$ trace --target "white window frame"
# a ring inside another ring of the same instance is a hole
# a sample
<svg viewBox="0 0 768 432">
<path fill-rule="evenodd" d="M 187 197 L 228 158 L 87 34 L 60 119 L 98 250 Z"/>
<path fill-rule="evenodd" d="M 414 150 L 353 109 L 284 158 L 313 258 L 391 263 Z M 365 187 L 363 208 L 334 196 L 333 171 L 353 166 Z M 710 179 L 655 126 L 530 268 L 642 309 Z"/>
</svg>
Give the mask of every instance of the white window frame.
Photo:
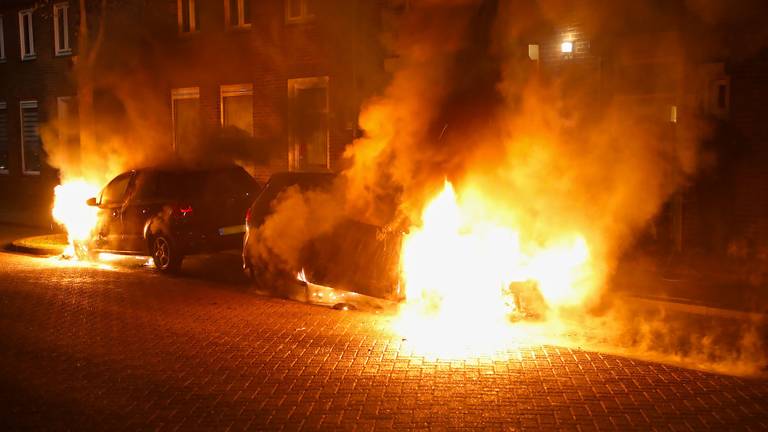
<svg viewBox="0 0 768 432">
<path fill-rule="evenodd" d="M 313 88 L 326 88 L 325 112 L 328 117 L 329 122 L 326 131 L 326 154 L 325 169 L 329 171 L 330 167 L 330 111 L 329 76 L 323 76 L 321 77 L 298 78 L 288 79 L 288 96 L 290 100 L 296 97 L 298 90 Z M 296 142 L 296 138 L 291 124 L 288 135 L 289 143 L 288 147 L 289 155 L 289 170 L 294 171 L 305 169 L 300 165 L 300 147 Z"/>
<path fill-rule="evenodd" d="M 4 15 L 0 15 L 0 63 L 5 63 L 6 61 L 5 45 L 4 40 Z"/>
<path fill-rule="evenodd" d="M 307 4 L 309 0 L 300 0 L 300 12 L 299 16 L 290 16 L 290 0 L 285 0 L 285 22 L 290 24 L 297 23 L 302 23 L 311 21 L 315 19 L 315 14 L 310 14 L 307 10 Z"/>
<path fill-rule="evenodd" d="M 247 29 L 252 27 L 252 23 L 245 23 L 245 10 L 244 3 L 251 0 L 237 0 L 237 10 L 238 18 L 236 26 L 231 24 L 231 16 L 232 12 L 230 8 L 230 0 L 224 0 L 225 16 L 225 27 L 229 29 Z"/>
<path fill-rule="evenodd" d="M 19 10 L 19 35 L 21 60 L 31 60 L 36 58 L 34 46 L 33 19 L 33 13 L 34 9 Z M 29 26 L 29 41 L 26 40 L 24 32 L 25 20 Z M 28 42 L 30 46 L 26 46 Z"/>
<path fill-rule="evenodd" d="M 0 110 L 4 110 L 6 113 L 6 124 L 1 126 L 0 127 L 5 127 L 6 131 L 6 137 L 7 139 L 8 131 L 8 124 L 7 107 L 7 103 L 4 101 L 0 101 Z M 4 169 L 0 169 L 0 175 L 6 175 L 11 173 L 8 169 L 2 170 Z M 6 151 L 9 151 L 9 148 L 6 148 Z M 10 143 L 6 143 L 7 146 Z"/>
<path fill-rule="evenodd" d="M 177 0 L 177 8 L 178 24 L 179 34 L 189 34 L 196 33 L 198 30 L 196 26 L 196 18 L 197 13 L 196 8 L 196 0 Z M 184 19 L 182 6 L 184 1 L 189 1 L 189 16 L 187 17 L 189 21 L 189 31 L 183 31 L 183 21 Z"/>
<path fill-rule="evenodd" d="M 24 175 L 40 175 L 40 171 L 36 171 L 28 170 L 26 166 L 25 155 L 24 129 L 23 118 L 23 110 L 33 108 L 38 109 L 38 128 L 40 123 L 39 114 L 39 108 L 37 100 L 21 100 L 19 104 L 19 111 L 21 142 L 21 151 L 22 171 Z M 40 139 L 40 135 L 38 130 L 38 142 Z M 42 143 L 40 143 L 41 149 L 42 147 Z M 42 159 L 41 162 L 42 165 Z"/>
<path fill-rule="evenodd" d="M 177 149 L 176 124 L 176 106 L 174 102 L 177 100 L 188 99 L 200 99 L 200 91 L 199 87 L 187 87 L 183 88 L 171 89 L 171 110 L 173 149 L 175 152 Z"/>
<path fill-rule="evenodd" d="M 53 5 L 54 40 L 55 54 L 57 56 L 64 56 L 72 54 L 70 43 L 70 39 L 68 18 L 69 2 L 61 2 Z M 64 40 L 60 41 L 59 17 L 60 12 L 62 15 L 63 32 Z"/>
</svg>

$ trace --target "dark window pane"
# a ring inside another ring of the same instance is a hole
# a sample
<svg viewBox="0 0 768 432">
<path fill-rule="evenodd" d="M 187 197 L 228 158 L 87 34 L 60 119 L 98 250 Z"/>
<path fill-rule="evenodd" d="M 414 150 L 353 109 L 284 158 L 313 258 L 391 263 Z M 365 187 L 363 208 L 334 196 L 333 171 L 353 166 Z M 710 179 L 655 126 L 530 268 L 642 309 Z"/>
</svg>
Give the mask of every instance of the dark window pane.
<svg viewBox="0 0 768 432">
<path fill-rule="evenodd" d="M 179 99 L 174 100 L 174 140 L 177 152 L 183 152 L 187 149 L 194 149 L 196 145 L 200 123 L 200 108 L 199 99 L 195 98 Z"/>
<path fill-rule="evenodd" d="M 59 44 L 57 47 L 58 50 L 62 50 L 66 48 L 65 37 L 66 37 L 64 23 L 64 17 L 65 9 L 61 8 L 63 9 L 58 9 L 56 18 L 58 23 L 58 40 Z"/>
<path fill-rule="evenodd" d="M 197 2 L 196 2 L 192 4 L 192 9 L 194 13 L 194 27 L 195 31 L 199 31 L 200 30 L 200 26 L 199 13 L 198 14 L 199 9 L 197 7 Z"/>
<path fill-rule="evenodd" d="M 8 163 L 8 139 L 7 116 L 7 109 L 0 109 L 0 170 L 5 171 L 9 170 Z"/>
<path fill-rule="evenodd" d="M 289 2 L 289 17 L 293 18 L 297 18 L 301 16 L 301 0 L 288 0 Z"/>
<path fill-rule="evenodd" d="M 39 133 L 39 121 L 37 108 L 22 108 L 22 137 L 24 170 L 30 172 L 39 172 L 41 167 L 41 145 Z"/>
<path fill-rule="evenodd" d="M 229 11 L 230 13 L 229 22 L 231 26 L 236 26 L 239 24 L 238 17 L 239 11 L 238 4 L 238 0 L 229 0 Z"/>
<path fill-rule="evenodd" d="M 243 11 L 244 23 L 249 24 L 251 23 L 251 0 L 243 0 Z"/>
<path fill-rule="evenodd" d="M 182 27 L 181 32 L 190 32 L 190 0 L 181 0 L 181 9 Z"/>
<path fill-rule="evenodd" d="M 297 106 L 296 137 L 298 142 L 301 158 L 302 167 L 327 167 L 328 149 L 328 125 L 327 116 L 325 112 L 327 89 L 323 87 L 315 87 L 298 90 L 295 101 Z"/>
<path fill-rule="evenodd" d="M 155 199 L 157 195 L 157 173 L 150 171 L 141 171 L 136 174 L 135 185 L 133 189 L 132 198 L 133 201 L 146 201 Z"/>
<path fill-rule="evenodd" d="M 224 126 L 234 126 L 252 135 L 254 127 L 253 122 L 253 96 L 249 95 L 243 95 L 241 96 L 228 96 L 223 99 L 224 121 Z"/>
<path fill-rule="evenodd" d="M 28 55 L 31 54 L 31 39 L 30 28 L 27 17 L 26 15 L 23 20 L 23 30 L 24 40 L 25 46 L 24 55 Z"/>
</svg>

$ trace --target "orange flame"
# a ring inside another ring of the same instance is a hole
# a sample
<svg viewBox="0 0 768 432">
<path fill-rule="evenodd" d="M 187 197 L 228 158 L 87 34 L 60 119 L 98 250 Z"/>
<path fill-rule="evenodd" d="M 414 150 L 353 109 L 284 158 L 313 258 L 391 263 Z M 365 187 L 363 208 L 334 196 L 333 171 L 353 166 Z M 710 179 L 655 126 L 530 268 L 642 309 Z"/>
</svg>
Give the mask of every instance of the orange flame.
<svg viewBox="0 0 768 432">
<path fill-rule="evenodd" d="M 583 302 L 592 288 L 589 246 L 580 233 L 549 239 L 547 245 L 523 244 L 520 233 L 514 227 L 476 216 L 479 212 L 459 202 L 451 183 L 446 181 L 443 190 L 425 208 L 422 215 L 422 225 L 412 230 L 405 240 L 402 258 L 402 265 L 407 301 L 395 326 L 421 349 L 436 355 L 462 356 L 486 353 L 502 349 L 520 338 L 511 324 L 510 315 L 518 307 L 509 289 L 513 282 L 533 281 L 537 286 L 548 307 L 554 309 Z M 493 205 L 491 200 L 485 200 L 484 206 Z"/>
<path fill-rule="evenodd" d="M 54 188 L 54 202 L 52 213 L 54 220 L 66 229 L 69 245 L 65 251 L 65 255 L 76 257 L 75 247 L 84 247 L 97 223 L 97 208 L 85 204 L 88 199 L 97 195 L 99 191 L 99 187 L 82 179 L 62 183 Z"/>
</svg>

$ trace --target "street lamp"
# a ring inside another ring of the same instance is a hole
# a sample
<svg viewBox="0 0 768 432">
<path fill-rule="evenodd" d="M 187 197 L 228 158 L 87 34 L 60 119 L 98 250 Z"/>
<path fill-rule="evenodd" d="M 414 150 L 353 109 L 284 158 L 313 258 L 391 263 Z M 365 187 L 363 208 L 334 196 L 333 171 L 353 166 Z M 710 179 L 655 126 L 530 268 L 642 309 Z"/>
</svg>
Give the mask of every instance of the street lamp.
<svg viewBox="0 0 768 432">
<path fill-rule="evenodd" d="M 570 41 L 563 41 L 561 44 L 561 52 L 564 54 L 568 55 L 572 54 L 573 50 L 573 42 L 569 40 Z"/>
</svg>

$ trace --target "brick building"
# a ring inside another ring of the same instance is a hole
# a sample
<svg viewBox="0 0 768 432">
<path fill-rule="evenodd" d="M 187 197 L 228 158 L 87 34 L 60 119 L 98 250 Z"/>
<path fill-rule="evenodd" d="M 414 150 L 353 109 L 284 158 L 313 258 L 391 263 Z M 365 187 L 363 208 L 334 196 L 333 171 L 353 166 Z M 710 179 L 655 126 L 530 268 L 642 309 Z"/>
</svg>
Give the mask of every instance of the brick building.
<svg viewBox="0 0 768 432">
<path fill-rule="evenodd" d="M 9 0 L 0 4 L 0 200 L 4 203 L 0 210 L 0 215 L 7 220 L 22 222 L 42 222 L 46 220 L 53 186 L 58 183 L 57 172 L 46 164 L 39 128 L 42 123 L 76 114 L 76 88 L 72 74 L 73 62 L 77 53 L 72 23 L 77 20 L 77 10 L 65 2 L 52 2 L 48 4 L 37 2 Z M 31 214 L 34 221 L 26 219 Z M 63 135 L 61 139 L 72 139 Z"/>
<path fill-rule="evenodd" d="M 41 134 L 48 149 L 66 139 L 69 153 L 94 154 L 93 165 L 114 151 L 102 149 L 116 135 L 132 136 L 118 152 L 131 153 L 141 146 L 143 151 L 159 155 L 174 154 L 181 159 L 209 159 L 223 152 L 220 139 L 212 139 L 212 133 L 236 135 L 242 148 L 233 155 L 223 156 L 248 164 L 261 179 L 278 170 L 339 170 L 343 148 L 355 137 L 360 103 L 383 82 L 383 51 L 379 43 L 381 8 L 379 2 L 340 0 L 330 2 L 227 0 L 106 1 L 6 1 L 1 8 L 0 105 L 0 198 L 5 203 L 0 216 L 6 220 L 24 219 L 29 210 L 42 216 L 50 206 L 53 186 L 58 182 L 56 170 L 47 165 Z M 86 34 L 78 11 L 85 4 Z M 86 139 L 84 128 L 92 127 L 92 139 Z M 87 44 L 82 56 L 78 56 L 82 44 Z"/>
</svg>

